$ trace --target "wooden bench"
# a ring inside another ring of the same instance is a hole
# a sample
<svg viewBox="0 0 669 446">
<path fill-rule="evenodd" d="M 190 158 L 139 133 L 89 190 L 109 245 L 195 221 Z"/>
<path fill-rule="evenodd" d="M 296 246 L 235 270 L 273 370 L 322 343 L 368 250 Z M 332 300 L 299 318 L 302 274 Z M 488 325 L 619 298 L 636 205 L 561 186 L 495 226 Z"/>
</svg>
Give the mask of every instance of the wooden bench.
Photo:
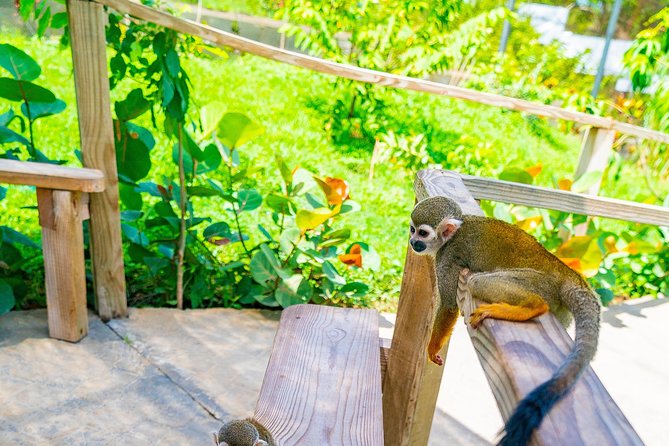
<svg viewBox="0 0 669 446">
<path fill-rule="evenodd" d="M 36 187 L 44 259 L 49 335 L 54 338 L 75 342 L 86 336 L 88 328 L 82 221 L 88 218 L 88 192 L 101 192 L 104 188 L 104 176 L 100 170 L 68 167 L 42 163 L 37 163 L 0 159 L 0 183 L 5 183 L 32 186 Z"/>
<path fill-rule="evenodd" d="M 381 371 L 379 350 L 378 313 L 373 310 L 338 308 L 313 305 L 295 305 L 283 311 L 255 412 L 254 417 L 267 427 L 279 445 L 382 446 L 383 442 Z"/>
</svg>

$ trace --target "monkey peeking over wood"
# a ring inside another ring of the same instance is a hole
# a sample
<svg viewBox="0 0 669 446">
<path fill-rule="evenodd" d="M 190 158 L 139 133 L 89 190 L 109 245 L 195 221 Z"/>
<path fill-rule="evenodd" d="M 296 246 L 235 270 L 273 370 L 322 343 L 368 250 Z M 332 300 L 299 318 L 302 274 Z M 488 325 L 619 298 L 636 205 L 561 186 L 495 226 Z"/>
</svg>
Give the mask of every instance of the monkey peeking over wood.
<svg viewBox="0 0 669 446">
<path fill-rule="evenodd" d="M 228 421 L 221 427 L 217 433 L 214 433 L 214 441 L 216 446 L 277 446 L 270 432 L 259 422 L 252 418 L 247 418 Z"/>
<path fill-rule="evenodd" d="M 433 256 L 441 304 L 436 315 L 428 348 L 429 359 L 440 366 L 444 364 L 439 352 L 448 340 L 458 315 L 456 296 L 459 275 L 464 268 L 472 272 L 467 284 L 472 296 L 484 302 L 470 316 L 470 325 L 475 329 L 487 318 L 515 321 L 527 321 L 550 310 L 564 326 L 569 325 L 572 315 L 575 322 L 575 339 L 573 349 L 550 379 L 536 388 L 521 400 L 506 423 L 499 446 L 519 446 L 528 444 L 534 431 L 548 412 L 570 389 L 592 359 L 596 351 L 599 331 L 600 307 L 599 299 L 582 277 L 549 252 L 532 237 L 519 228 L 499 220 L 476 216 L 463 215 L 457 203 L 447 197 L 432 197 L 418 203 L 411 214 L 410 245 L 417 254 Z"/>
</svg>

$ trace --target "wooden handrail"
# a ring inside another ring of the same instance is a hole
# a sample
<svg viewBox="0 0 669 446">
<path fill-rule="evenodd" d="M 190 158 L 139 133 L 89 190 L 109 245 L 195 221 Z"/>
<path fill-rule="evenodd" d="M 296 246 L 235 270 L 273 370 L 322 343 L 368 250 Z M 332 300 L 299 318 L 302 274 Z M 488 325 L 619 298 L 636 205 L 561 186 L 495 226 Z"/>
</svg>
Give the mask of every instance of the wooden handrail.
<svg viewBox="0 0 669 446">
<path fill-rule="evenodd" d="M 104 190 L 105 180 L 102 172 L 95 169 L 80 168 L 61 166 L 52 164 L 0 159 L 0 183 L 36 186 L 37 188 L 89 192 L 100 192 Z"/>
<path fill-rule="evenodd" d="M 574 213 L 584 215 L 602 217 L 662 226 L 669 226 L 669 208 L 665 207 L 577 193 L 493 179 L 465 175 L 461 175 L 463 181 L 469 191 L 475 199 L 482 199 Z"/>
<path fill-rule="evenodd" d="M 491 93 L 480 92 L 475 90 L 443 84 L 431 81 L 377 71 L 334 62 L 278 48 L 185 19 L 179 18 L 155 9 L 127 0 L 93 0 L 96 2 L 112 8 L 122 13 L 183 33 L 200 37 L 217 45 L 230 47 L 234 49 L 284 63 L 320 72 L 367 83 L 446 96 L 546 117 L 565 120 L 607 129 L 613 129 L 619 132 L 669 144 L 669 134 L 617 121 L 612 119 L 564 109 L 557 107 Z"/>
</svg>

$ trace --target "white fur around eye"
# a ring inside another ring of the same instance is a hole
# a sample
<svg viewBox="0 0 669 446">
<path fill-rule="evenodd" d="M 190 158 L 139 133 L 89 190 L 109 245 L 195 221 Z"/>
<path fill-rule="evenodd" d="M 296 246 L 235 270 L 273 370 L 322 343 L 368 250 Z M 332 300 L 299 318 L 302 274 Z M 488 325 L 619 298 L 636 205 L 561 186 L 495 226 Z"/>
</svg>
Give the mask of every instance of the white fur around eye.
<svg viewBox="0 0 669 446">
<path fill-rule="evenodd" d="M 424 231 L 428 234 L 424 236 L 420 236 L 423 238 L 427 238 L 431 239 L 436 237 L 436 233 L 434 229 L 430 226 L 425 224 L 421 224 L 417 229 L 416 233 L 420 235 L 420 231 Z"/>
</svg>

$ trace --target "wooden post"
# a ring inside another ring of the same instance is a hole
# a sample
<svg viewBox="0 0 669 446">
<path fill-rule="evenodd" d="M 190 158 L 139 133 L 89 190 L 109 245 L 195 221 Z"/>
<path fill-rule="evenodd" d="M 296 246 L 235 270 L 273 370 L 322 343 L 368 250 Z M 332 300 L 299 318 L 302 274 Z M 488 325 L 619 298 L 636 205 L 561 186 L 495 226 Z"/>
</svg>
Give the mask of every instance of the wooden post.
<svg viewBox="0 0 669 446">
<path fill-rule="evenodd" d="M 98 169 L 105 173 L 105 191 L 92 196 L 90 202 L 90 240 L 94 286 L 98 312 L 102 320 L 127 316 L 127 308 L 120 224 L 119 197 L 116 161 L 109 93 L 109 84 L 105 46 L 105 16 L 102 5 L 93 2 L 78 0 L 68 0 L 67 5 L 75 79 L 81 146 L 85 166 Z"/>
<path fill-rule="evenodd" d="M 385 377 L 383 399 L 384 435 L 387 446 L 426 445 L 428 441 L 437 398 L 444 369 L 428 361 L 426 350 L 437 305 L 436 279 L 433 262 L 430 258 L 414 255 L 412 250 L 408 248 L 400 295 L 398 313 Z M 457 174 L 441 171 L 420 171 L 415 182 L 416 197 L 419 201 L 431 196 L 445 195 L 458 201 L 465 213 L 483 215 Z M 440 354 L 446 359 L 448 344 Z"/>
<path fill-rule="evenodd" d="M 42 239 L 45 268 L 45 274 L 49 335 L 54 338 L 75 342 L 86 336 L 88 325 L 86 302 L 86 290 L 84 264 L 82 217 L 80 212 L 81 208 L 81 192 L 44 189 L 38 188 L 37 192 L 40 224 L 42 228 Z"/>
<path fill-rule="evenodd" d="M 578 163 L 575 175 L 576 180 L 586 173 L 598 171 L 603 173 L 607 166 L 612 152 L 613 145 L 615 138 L 615 130 L 595 127 L 591 127 L 586 130 L 583 139 Z M 592 195 L 597 195 L 601 185 L 601 179 L 584 193 Z"/>
</svg>

